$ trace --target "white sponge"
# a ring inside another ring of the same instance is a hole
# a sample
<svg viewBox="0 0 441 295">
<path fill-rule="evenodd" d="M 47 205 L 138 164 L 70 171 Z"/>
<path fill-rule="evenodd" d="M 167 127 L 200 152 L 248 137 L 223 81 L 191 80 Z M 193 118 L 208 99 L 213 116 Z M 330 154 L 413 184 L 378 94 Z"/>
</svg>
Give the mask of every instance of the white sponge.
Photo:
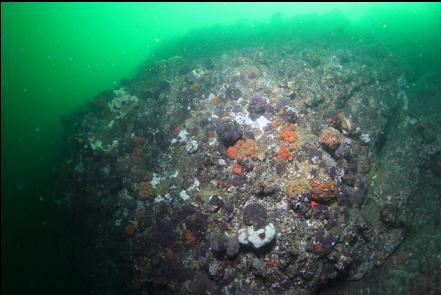
<svg viewBox="0 0 441 295">
<path fill-rule="evenodd" d="M 241 244 L 246 245 L 250 244 L 256 249 L 260 248 L 265 245 L 269 243 L 274 239 L 276 232 L 275 226 L 271 223 L 262 228 L 255 230 L 253 226 L 248 226 L 239 230 L 238 233 L 238 239 Z"/>
</svg>

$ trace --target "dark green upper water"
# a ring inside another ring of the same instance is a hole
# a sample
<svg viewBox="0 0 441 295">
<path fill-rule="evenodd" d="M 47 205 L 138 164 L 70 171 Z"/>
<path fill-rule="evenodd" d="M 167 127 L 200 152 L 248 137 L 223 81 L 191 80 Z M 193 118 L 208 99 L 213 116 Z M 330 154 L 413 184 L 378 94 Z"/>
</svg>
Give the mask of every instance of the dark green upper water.
<svg viewBox="0 0 441 295">
<path fill-rule="evenodd" d="M 292 29 L 302 28 L 306 42 L 313 42 L 309 35 L 316 37 L 330 28 L 340 27 L 341 31 L 329 42 L 338 42 L 338 35 L 349 34 L 361 42 L 381 42 L 411 68 L 414 79 L 431 72 L 438 72 L 441 67 L 441 7 L 440 3 L 354 4 L 312 4 L 268 3 L 250 4 L 213 3 L 209 4 L 121 3 L 94 4 L 44 3 L 1 3 L 1 102 L 2 242 L 2 290 L 10 293 L 66 291 L 66 286 L 72 286 L 75 280 L 63 263 L 71 258 L 61 251 L 56 242 L 57 236 L 64 233 L 69 223 L 51 200 L 56 178 L 56 171 L 63 152 L 61 117 L 76 108 L 101 91 L 115 87 L 122 78 L 134 75 L 140 65 L 153 59 L 169 57 L 176 54 L 190 56 L 218 54 L 227 49 L 276 42 L 278 38 L 289 38 Z"/>
</svg>

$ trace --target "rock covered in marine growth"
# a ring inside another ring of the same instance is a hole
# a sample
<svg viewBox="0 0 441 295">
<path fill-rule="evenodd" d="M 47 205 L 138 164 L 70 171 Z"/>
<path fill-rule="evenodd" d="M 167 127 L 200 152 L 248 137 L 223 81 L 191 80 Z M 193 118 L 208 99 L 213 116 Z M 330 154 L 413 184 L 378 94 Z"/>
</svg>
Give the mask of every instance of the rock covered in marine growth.
<svg viewBox="0 0 441 295">
<path fill-rule="evenodd" d="M 222 234 L 216 234 L 210 237 L 210 249 L 215 252 L 217 252 L 221 254 L 225 253 L 228 257 L 232 257 L 236 256 L 239 252 L 240 248 L 240 245 L 237 237 L 236 236 L 230 237 L 227 236 Z"/>
</svg>

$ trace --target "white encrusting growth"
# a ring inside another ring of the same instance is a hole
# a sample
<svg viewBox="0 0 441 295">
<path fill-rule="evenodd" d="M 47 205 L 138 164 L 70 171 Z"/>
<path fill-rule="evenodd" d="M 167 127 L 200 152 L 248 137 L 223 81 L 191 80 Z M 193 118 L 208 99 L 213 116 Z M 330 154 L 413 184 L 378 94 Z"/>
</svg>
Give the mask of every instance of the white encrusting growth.
<svg viewBox="0 0 441 295">
<path fill-rule="evenodd" d="M 270 243 L 274 238 L 276 233 L 276 229 L 274 224 L 270 223 L 263 228 L 255 230 L 253 226 L 248 226 L 239 230 L 238 233 L 238 239 L 240 244 L 247 245 L 252 245 L 256 249 L 260 248 Z"/>
<path fill-rule="evenodd" d="M 238 113 L 234 114 L 233 119 L 236 122 L 241 125 L 248 125 L 253 129 L 259 129 L 263 135 L 266 126 L 272 122 L 265 117 L 263 116 L 258 117 L 256 120 L 252 120 L 249 115 L 248 111 L 244 108 L 244 113 Z M 256 136 L 256 140 L 257 139 L 262 136 L 260 135 L 261 136 Z"/>
</svg>

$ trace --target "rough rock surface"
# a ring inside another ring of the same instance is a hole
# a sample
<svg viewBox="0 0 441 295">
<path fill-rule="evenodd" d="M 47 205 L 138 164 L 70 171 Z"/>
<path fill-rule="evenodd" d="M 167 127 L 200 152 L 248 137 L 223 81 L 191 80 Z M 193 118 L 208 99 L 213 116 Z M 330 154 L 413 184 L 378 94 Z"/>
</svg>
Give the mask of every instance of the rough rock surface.
<svg viewBox="0 0 441 295">
<path fill-rule="evenodd" d="M 133 294 L 310 294 L 337 277 L 352 280 L 361 280 L 373 267 L 382 265 L 402 242 L 407 224 L 405 206 L 414 192 L 414 180 L 420 177 L 417 159 L 409 156 L 419 150 L 420 141 L 398 141 L 421 122 L 409 116 L 406 109 L 408 84 L 403 75 L 404 70 L 393 57 L 383 58 L 378 54 L 363 53 L 366 49 L 355 44 L 309 44 L 292 42 L 273 46 L 230 50 L 219 56 L 188 60 L 177 56 L 151 64 L 140 74 L 113 91 L 102 93 L 72 116 L 68 122 L 72 153 L 64 168 L 64 203 L 78 213 L 76 222 L 88 233 L 84 237 L 99 256 L 84 257 L 90 272 L 107 274 L 102 290 L 110 290 L 115 286 Z M 261 252 L 242 248 L 237 241 L 238 232 L 247 225 L 262 226 L 271 223 L 278 229 L 275 241 Z M 422 139 L 426 143 L 419 159 L 440 153 L 440 134 L 426 131 Z M 440 170 L 436 163 L 430 168 L 437 176 Z"/>
</svg>

